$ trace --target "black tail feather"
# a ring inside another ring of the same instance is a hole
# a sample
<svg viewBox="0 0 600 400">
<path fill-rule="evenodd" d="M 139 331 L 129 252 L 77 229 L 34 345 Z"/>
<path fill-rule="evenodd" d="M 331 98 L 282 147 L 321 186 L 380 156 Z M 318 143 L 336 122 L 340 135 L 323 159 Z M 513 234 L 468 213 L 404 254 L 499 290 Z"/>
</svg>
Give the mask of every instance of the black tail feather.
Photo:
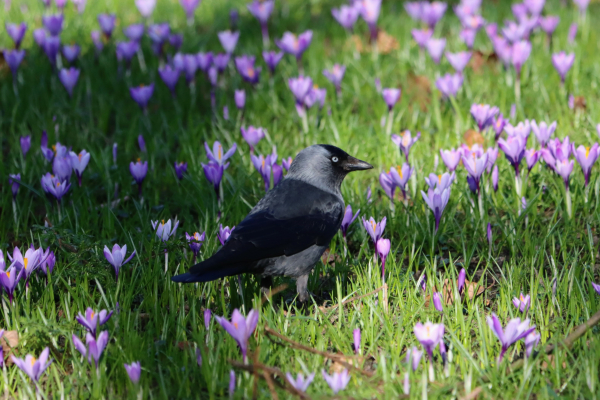
<svg viewBox="0 0 600 400">
<path fill-rule="evenodd" d="M 237 264 L 237 265 L 226 266 L 216 269 L 210 264 L 207 265 L 206 261 L 195 265 L 186 273 L 171 277 L 171 281 L 182 283 L 207 282 L 228 276 L 238 275 L 239 274 L 245 272 L 246 266 Z"/>
</svg>

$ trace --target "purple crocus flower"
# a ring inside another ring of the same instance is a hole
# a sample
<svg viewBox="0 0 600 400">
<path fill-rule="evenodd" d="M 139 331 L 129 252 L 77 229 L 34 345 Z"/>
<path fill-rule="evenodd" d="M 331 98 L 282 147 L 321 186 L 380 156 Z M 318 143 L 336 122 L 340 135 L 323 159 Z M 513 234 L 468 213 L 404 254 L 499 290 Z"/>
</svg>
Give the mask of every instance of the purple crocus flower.
<svg viewBox="0 0 600 400">
<path fill-rule="evenodd" d="M 491 174 L 492 182 L 492 183 L 494 191 L 498 191 L 499 170 L 497 165 L 495 165 L 492 171 L 492 176 Z"/>
<path fill-rule="evenodd" d="M 101 30 L 104 35 L 107 39 L 110 39 L 113 30 L 114 30 L 116 18 L 115 14 L 99 14 L 97 18 Z"/>
<path fill-rule="evenodd" d="M 296 104 L 303 105 L 305 97 L 309 93 L 313 86 L 313 82 L 311 78 L 301 75 L 296 78 L 288 78 L 288 85 L 294 96 L 296 100 Z"/>
<path fill-rule="evenodd" d="M 91 364 L 93 359 L 97 369 L 100 359 L 108 343 L 109 337 L 108 331 L 103 331 L 96 337 L 88 332 L 86 335 L 86 346 L 76 335 L 72 335 L 73 343 L 75 347 L 84 357 L 87 355 L 88 362 Z"/>
<path fill-rule="evenodd" d="M 519 166 L 523 158 L 525 153 L 526 139 L 516 135 L 517 136 L 509 136 L 506 140 L 502 138 L 498 140 L 498 145 L 505 155 L 507 160 L 511 163 L 515 170 L 515 174 L 518 178 L 519 174 Z"/>
<path fill-rule="evenodd" d="M 13 40 L 15 49 L 19 50 L 22 40 L 24 37 L 27 30 L 27 23 L 23 22 L 19 24 L 6 23 L 5 25 L 7 33 L 11 38 Z"/>
<path fill-rule="evenodd" d="M 168 23 L 160 23 L 158 24 L 154 24 L 149 26 L 147 31 L 148 35 L 152 42 L 152 46 L 154 53 L 158 55 L 162 55 L 163 47 L 164 43 L 168 40 L 171 31 Z"/>
<path fill-rule="evenodd" d="M 229 162 L 226 162 L 235 152 L 237 148 L 237 144 L 233 143 L 232 147 L 225 152 L 223 147 L 219 141 L 215 141 L 213 144 L 212 152 L 207 142 L 204 143 L 206 153 L 209 160 L 223 166 L 224 169 L 227 169 L 229 165 Z"/>
<path fill-rule="evenodd" d="M 236 377 L 235 372 L 234 370 L 230 370 L 229 382 L 228 391 L 230 400 L 231 398 L 232 400 L 234 395 L 236 384 Z"/>
<path fill-rule="evenodd" d="M 376 220 L 372 217 L 368 220 L 362 219 L 363 226 L 371 238 L 374 244 L 376 245 L 377 241 L 381 238 L 385 229 L 387 219 L 385 216 L 380 222 L 374 221 Z"/>
<path fill-rule="evenodd" d="M 532 15 L 537 16 L 541 15 L 543 9 L 545 4 L 545 0 L 524 0 L 523 4 Z"/>
<path fill-rule="evenodd" d="M 477 32 L 477 30 L 469 28 L 463 28 L 459 34 L 460 39 L 464 42 L 467 47 L 470 51 L 473 47 Z"/>
<path fill-rule="evenodd" d="M 433 351 L 441 341 L 445 330 L 443 324 L 434 324 L 429 321 L 428 320 L 425 324 L 417 323 L 414 328 L 414 333 L 417 339 L 425 349 L 429 356 L 430 362 L 433 362 Z"/>
<path fill-rule="evenodd" d="M 275 40 L 275 44 L 285 53 L 293 55 L 297 59 L 298 63 L 301 59 L 303 54 L 310 44 L 311 42 L 313 33 L 312 30 L 308 30 L 297 36 L 290 32 L 285 32 L 281 40 Z"/>
<path fill-rule="evenodd" d="M 76 44 L 72 44 L 74 45 L 64 45 L 62 48 L 62 53 L 69 63 L 73 63 L 76 60 L 80 53 L 80 46 Z"/>
<path fill-rule="evenodd" d="M 548 142 L 548 149 L 550 150 L 551 154 L 555 159 L 560 160 L 568 160 L 573 150 L 573 145 L 570 141 L 568 135 L 562 142 L 557 138 Z"/>
<path fill-rule="evenodd" d="M 203 170 L 206 178 L 213 186 L 216 193 L 218 200 L 220 197 L 219 190 L 221 181 L 223 176 L 224 169 L 222 165 L 220 165 L 216 162 L 211 161 L 207 164 L 202 163 Z"/>
<path fill-rule="evenodd" d="M 465 282 L 466 278 L 466 270 L 463 268 L 462 268 L 459 273 L 457 281 L 457 289 L 459 293 L 461 293 L 464 287 Z"/>
<path fill-rule="evenodd" d="M 322 376 L 334 393 L 335 395 L 346 388 L 350 380 L 350 376 L 347 370 L 345 369 L 340 372 L 333 372 L 333 374 L 329 375 L 322 369 Z"/>
<path fill-rule="evenodd" d="M 116 279 L 118 279 L 119 274 L 121 267 L 127 263 L 135 256 L 136 252 L 135 249 L 128 258 L 126 258 L 127 244 L 122 247 L 117 244 L 113 244 L 112 252 L 105 244 L 104 251 L 104 255 L 106 259 L 113 267 L 116 275 Z"/>
<path fill-rule="evenodd" d="M 556 120 L 549 125 L 545 122 L 541 122 L 538 124 L 534 119 L 530 124 L 531 128 L 533 131 L 541 147 L 545 147 L 549 141 L 557 126 Z"/>
<path fill-rule="evenodd" d="M 104 46 L 104 44 L 102 40 L 101 33 L 95 30 L 90 33 L 90 35 L 93 43 L 96 49 L 96 52 L 99 53 L 101 52 Z"/>
<path fill-rule="evenodd" d="M 385 281 L 385 263 L 391 247 L 391 243 L 389 239 L 379 238 L 376 243 L 376 250 L 378 258 L 382 261 L 382 280 Z"/>
<path fill-rule="evenodd" d="M 358 328 L 353 330 L 353 347 L 356 355 L 358 355 L 361 349 L 361 330 Z"/>
<path fill-rule="evenodd" d="M 341 93 L 341 82 L 344 76 L 346 68 L 344 65 L 336 64 L 329 70 L 323 70 L 323 74 L 335 87 L 337 94 L 340 95 Z"/>
<path fill-rule="evenodd" d="M 283 158 L 282 159 L 282 166 L 286 171 L 290 171 L 289 170 L 293 161 L 292 157 L 288 157 L 287 159 Z"/>
<path fill-rule="evenodd" d="M 125 41 L 123 42 L 117 42 L 116 47 L 116 56 L 119 61 L 124 60 L 128 68 L 134 55 L 138 52 L 140 47 L 139 42 L 135 41 Z"/>
<path fill-rule="evenodd" d="M 226 226 L 224 228 L 222 224 L 220 224 L 217 236 L 222 246 L 224 246 L 231 234 L 235 228 L 235 226 L 232 227 Z"/>
<path fill-rule="evenodd" d="M 471 154 L 467 154 L 463 153 L 462 161 L 468 174 L 468 179 L 469 185 L 474 194 L 480 195 L 480 180 L 482 175 L 485 171 L 487 166 L 488 154 L 486 153 L 481 156 L 477 156 L 475 153 Z"/>
<path fill-rule="evenodd" d="M 44 260 L 40 263 L 40 267 L 38 271 L 39 271 L 45 275 L 51 274 L 53 270 L 56 263 L 56 257 L 53 251 L 51 251 L 48 246 L 45 252 L 41 255 L 41 260 Z"/>
<path fill-rule="evenodd" d="M 182 180 L 184 175 L 188 172 L 187 171 L 188 166 L 187 162 L 175 162 L 174 164 L 174 168 L 176 175 L 179 180 Z"/>
<path fill-rule="evenodd" d="M 4 270 L 0 270 L 0 286 L 3 288 L 9 299 L 10 304 L 12 304 L 14 297 L 14 292 L 19 282 L 25 273 L 25 269 L 19 261 L 14 260 L 10 266 Z"/>
<path fill-rule="evenodd" d="M 484 132 L 486 128 L 492 124 L 494 119 L 500 110 L 496 107 L 485 104 L 472 104 L 470 111 L 471 115 L 477 124 L 480 132 Z"/>
<path fill-rule="evenodd" d="M 15 80 L 16 81 L 18 69 L 23 60 L 25 56 L 25 50 L 9 50 L 4 52 L 4 56 L 5 60 L 8 65 Z"/>
<path fill-rule="evenodd" d="M 145 27 L 143 23 L 138 23 L 140 24 L 132 24 L 123 29 L 123 32 L 126 37 L 131 41 L 138 42 L 138 44 L 143 36 L 145 29 Z"/>
<path fill-rule="evenodd" d="M 251 154 L 251 159 L 254 166 L 256 170 L 260 173 L 265 184 L 265 191 L 269 191 L 271 180 L 271 170 L 273 173 L 273 186 L 276 186 L 280 181 L 283 175 L 283 171 L 281 167 L 275 163 L 277 158 L 276 154 L 272 155 L 268 155 L 266 158 L 262 155 L 256 156 Z"/>
<path fill-rule="evenodd" d="M 523 64 L 526 62 L 530 55 L 532 47 L 530 41 L 522 40 L 515 43 L 512 48 L 511 58 L 511 62 L 517 74 L 518 79 L 520 79 L 521 71 Z"/>
<path fill-rule="evenodd" d="M 78 178 L 78 183 L 81 188 L 81 179 L 82 175 L 88 164 L 91 156 L 86 150 L 82 150 L 79 154 L 77 154 L 71 151 L 69 152 L 70 164 L 73 170 L 76 174 Z"/>
<path fill-rule="evenodd" d="M 174 68 L 169 65 L 165 65 L 164 67 L 159 67 L 158 71 L 161 78 L 170 91 L 173 97 L 175 97 L 175 89 L 180 76 L 180 72 L 178 69 Z"/>
<path fill-rule="evenodd" d="M 177 51 L 179 50 L 183 43 L 183 35 L 181 34 L 171 33 L 169 36 L 168 41 L 170 46 Z"/>
<path fill-rule="evenodd" d="M 11 189 L 13 197 L 13 201 L 16 198 L 20 184 L 21 178 L 20 174 L 9 174 L 9 179 L 8 177 L 9 185 L 11 185 Z"/>
<path fill-rule="evenodd" d="M 319 105 L 319 109 L 322 109 L 324 105 L 326 96 L 326 89 L 319 89 L 317 85 L 314 85 L 304 99 L 304 106 L 309 110 L 315 103 Z"/>
<path fill-rule="evenodd" d="M 150 83 L 152 84 L 146 86 L 142 84 L 141 86 L 135 87 L 130 88 L 130 94 L 133 99 L 138 105 L 141 109 L 145 111 L 149 102 L 149 101 L 153 94 L 154 88 L 154 83 Z"/>
<path fill-rule="evenodd" d="M 386 194 L 390 199 L 393 203 L 394 198 L 394 194 L 396 187 L 391 176 L 391 173 L 387 173 L 384 171 L 382 171 L 379 177 L 379 181 L 383 189 Z"/>
<path fill-rule="evenodd" d="M 353 216 L 352 211 L 352 206 L 347 204 L 342 222 L 340 226 L 340 229 L 344 238 L 346 238 L 347 234 L 347 231 L 349 227 L 359 215 L 360 209 L 356 211 L 356 212 Z M 285 169 L 289 169 L 289 166 L 288 168 Z"/>
<path fill-rule="evenodd" d="M 37 359 L 30 354 L 26 355 L 25 359 L 18 358 L 13 355 L 12 354 L 11 358 L 15 365 L 22 371 L 29 376 L 31 380 L 37 384 L 41 376 L 51 364 L 52 360 L 48 361 L 49 353 L 49 349 L 50 348 L 46 347 Z"/>
<path fill-rule="evenodd" d="M 264 129 L 259 127 L 255 128 L 254 126 L 250 126 L 246 128 L 242 125 L 241 130 L 242 136 L 247 143 L 250 147 L 251 154 L 253 153 L 255 147 L 258 143 L 265 135 Z"/>
<path fill-rule="evenodd" d="M 52 15 L 46 15 L 42 17 L 42 22 L 47 32 L 52 36 L 59 36 L 63 28 L 63 24 L 64 18 L 63 14 L 54 14 Z"/>
<path fill-rule="evenodd" d="M 491 172 L 492 169 L 496 162 L 498 155 L 498 147 L 491 147 L 487 149 L 486 153 L 488 158 L 487 161 L 486 169 L 488 173 Z"/>
<path fill-rule="evenodd" d="M 155 8 L 157 1 L 158 0 L 135 0 L 135 3 L 136 7 L 140 13 L 143 18 L 149 18 L 152 14 Z M 139 378 L 139 373 L 138 375 L 138 380 Z M 127 365 L 126 368 L 127 370 Z"/>
<path fill-rule="evenodd" d="M 562 177 L 565 185 L 566 190 L 569 191 L 569 185 L 570 175 L 574 167 L 574 160 L 567 160 L 569 159 L 561 160 L 557 159 L 554 165 L 554 169 L 557 174 Z"/>
<path fill-rule="evenodd" d="M 67 91 L 70 97 L 72 97 L 72 93 L 75 86 L 78 80 L 80 74 L 80 70 L 76 68 L 72 67 L 68 69 L 61 69 L 59 72 L 59 78 L 61 82 Z"/>
<path fill-rule="evenodd" d="M 495 133 L 495 139 L 498 140 L 509 120 L 504 118 L 502 113 L 498 113 L 500 114 L 496 117 L 494 117 L 492 125 L 494 129 Z"/>
<path fill-rule="evenodd" d="M 291 385 L 296 389 L 302 392 L 305 392 L 314 379 L 315 373 L 308 374 L 306 379 L 302 373 L 298 373 L 296 380 L 290 372 L 286 373 L 286 377 L 290 385 Z"/>
<path fill-rule="evenodd" d="M 410 167 L 409 163 L 404 163 L 401 168 L 400 166 L 394 168 L 390 168 L 389 176 L 391 179 L 394 186 L 400 188 L 403 194 L 403 196 L 406 200 L 407 195 L 406 194 L 406 186 L 408 182 L 414 171 L 414 168 Z"/>
<path fill-rule="evenodd" d="M 331 11 L 332 15 L 335 19 L 341 26 L 349 31 L 352 31 L 360 13 L 359 7 L 355 4 L 351 5 L 343 5 L 339 8 L 333 8 Z"/>
<path fill-rule="evenodd" d="M 539 17 L 538 22 L 538 23 L 540 27 L 546 34 L 549 39 L 551 38 L 558 25 L 560 21 L 560 17 L 556 16 L 548 16 L 544 17 Z"/>
<path fill-rule="evenodd" d="M 455 70 L 457 72 L 463 72 L 464 68 L 468 65 L 472 55 L 472 52 L 461 52 L 455 53 L 445 52 L 446 58 L 451 65 Z"/>
<path fill-rule="evenodd" d="M 148 170 L 148 161 L 141 162 L 139 158 L 136 163 L 130 161 L 129 169 L 131 174 L 138 185 L 140 197 L 142 192 L 142 184 L 147 174 Z"/>
<path fill-rule="evenodd" d="M 41 185 L 43 189 L 46 193 L 51 194 L 59 203 L 62 198 L 68 191 L 71 185 L 67 180 L 61 181 L 56 177 L 53 177 L 50 173 L 46 173 L 41 179 Z"/>
<path fill-rule="evenodd" d="M 525 158 L 528 168 L 529 173 L 535 165 L 539 160 L 541 153 L 537 151 L 534 149 L 527 149 L 525 152 Z"/>
<path fill-rule="evenodd" d="M 139 382 L 141 374 L 141 365 L 139 361 L 137 362 L 133 362 L 130 364 L 124 364 L 124 367 L 132 383 L 136 384 Z"/>
<path fill-rule="evenodd" d="M 377 21 L 380 13 L 381 5 L 381 0 L 362 0 L 358 2 L 357 7 L 359 8 L 360 14 L 363 19 L 367 24 L 369 28 L 370 34 L 370 38 L 372 42 L 377 40 L 377 36 L 378 32 L 377 27 Z"/>
<path fill-rule="evenodd" d="M 422 196 L 427 205 L 434 214 L 435 222 L 435 232 L 437 232 L 439 228 L 439 224 L 444 210 L 448 202 L 450 196 L 451 188 L 449 187 L 442 190 L 441 188 L 436 190 L 429 188 L 426 195 L 426 192 L 421 191 Z"/>
<path fill-rule="evenodd" d="M 69 181 L 72 174 L 72 168 L 70 158 L 67 153 L 65 156 L 63 156 L 57 154 L 53 161 L 52 169 L 54 174 L 59 181 Z"/>
<path fill-rule="evenodd" d="M 188 242 L 189 246 L 192 251 L 194 255 L 194 257 L 197 257 L 200 251 L 202 245 L 205 240 L 206 236 L 206 234 L 204 231 L 201 235 L 197 232 L 196 231 L 193 235 L 189 235 L 186 231 L 185 235 Z"/>
<path fill-rule="evenodd" d="M 463 81 L 463 76 L 459 73 L 454 74 L 447 74 L 441 77 L 436 80 L 436 87 L 442 94 L 445 98 L 451 97 L 455 97 L 462 85 Z"/>
<path fill-rule="evenodd" d="M 530 332 L 525 338 L 524 340 L 526 357 L 530 357 L 534 347 L 536 347 L 540 340 L 541 336 L 539 333 L 535 332 Z"/>
<path fill-rule="evenodd" d="M 33 31 L 33 35 L 35 43 L 43 50 L 44 44 L 47 34 L 46 35 L 46 30 L 43 28 L 38 28 Z"/>
<path fill-rule="evenodd" d="M 188 20 L 188 25 L 189 23 L 190 25 L 193 20 L 194 14 L 196 9 L 199 5 L 201 1 L 202 0 L 180 0 L 180 3 L 185 13 Z"/>
<path fill-rule="evenodd" d="M 522 292 L 521 292 L 519 297 L 514 297 L 512 300 L 513 305 L 522 313 L 526 313 L 529 309 L 531 304 L 531 298 L 529 294 L 524 296 Z"/>
<path fill-rule="evenodd" d="M 31 145 L 31 135 L 26 135 L 28 136 L 21 136 L 20 139 L 20 145 L 22 152 L 24 158 L 30 149 Z"/>
<path fill-rule="evenodd" d="M 453 149 L 449 150 L 444 150 L 440 149 L 440 153 L 442 160 L 447 168 L 451 172 L 455 171 L 462 158 L 462 153 L 460 148 L 457 150 Z"/>
<path fill-rule="evenodd" d="M 208 330 L 210 326 L 211 318 L 211 311 L 208 307 L 207 309 L 205 309 L 203 313 L 205 329 Z"/>
<path fill-rule="evenodd" d="M 515 126 L 509 123 L 505 125 L 504 129 L 509 137 L 513 137 L 516 136 L 521 137 L 526 142 L 531 132 L 531 125 L 528 119 L 523 122 L 520 122 Z"/>
<path fill-rule="evenodd" d="M 231 54 L 233 53 L 237 44 L 239 38 L 240 32 L 233 32 L 229 30 L 218 32 L 218 37 L 220 42 L 226 53 Z"/>
<path fill-rule="evenodd" d="M 561 83 L 564 84 L 566 75 L 573 65 L 575 58 L 575 54 L 573 53 L 567 54 L 563 51 L 552 55 L 552 62 L 554 67 L 557 71 L 561 79 Z"/>
<path fill-rule="evenodd" d="M 433 301 L 434 308 L 439 312 L 443 312 L 442 297 L 440 293 L 438 292 L 434 292 L 432 297 Z"/>
<path fill-rule="evenodd" d="M 529 327 L 529 318 L 521 322 L 520 318 L 511 319 L 504 330 L 503 329 L 497 316 L 493 313 L 491 317 L 487 317 L 488 324 L 500 342 L 502 347 L 498 362 L 500 363 L 509 347 L 521 339 L 525 338 L 527 335 L 535 330 L 535 326 Z"/>
<path fill-rule="evenodd" d="M 246 96 L 245 92 L 242 88 L 242 90 L 235 90 L 234 97 L 235 104 L 236 106 L 239 110 L 243 110 L 245 108 Z"/>
<path fill-rule="evenodd" d="M 88 307 L 84 314 L 78 313 L 76 320 L 85 329 L 94 337 L 96 337 L 97 330 L 99 326 L 106 324 L 111 317 L 114 311 L 100 310 L 99 312 L 95 312 L 91 307 Z M 105 253 L 106 255 L 106 248 Z"/>
<path fill-rule="evenodd" d="M 423 6 L 424 2 L 422 1 L 412 1 L 404 3 L 404 7 L 406 11 L 412 19 L 416 21 L 420 21 L 422 18 Z"/>
<path fill-rule="evenodd" d="M 388 111 L 391 112 L 395 104 L 399 101 L 401 94 L 401 90 L 396 88 L 386 88 L 382 90 L 382 96 L 384 100 L 388 107 Z"/>
<path fill-rule="evenodd" d="M 267 23 L 274 9 L 274 0 L 268 0 L 262 1 L 254 0 L 253 2 L 247 5 L 249 12 L 260 22 L 263 39 L 263 44 L 266 48 L 269 42 L 268 26 Z"/>
<path fill-rule="evenodd" d="M 585 178 L 585 186 L 588 187 L 592 168 L 598 158 L 599 154 L 599 147 L 598 143 L 594 143 L 591 148 L 582 146 L 577 147 L 574 151 L 575 158 L 581 167 L 583 173 Z"/>
<path fill-rule="evenodd" d="M 212 60 L 212 65 L 216 68 L 218 73 L 220 73 L 224 72 L 226 68 L 229 63 L 230 57 L 230 55 L 226 53 L 217 53 L 219 54 L 214 54 Z"/>
<path fill-rule="evenodd" d="M 597 284 L 593 282 L 591 282 L 593 288 L 600 296 L 600 284 Z"/>
<path fill-rule="evenodd" d="M 27 286 L 31 274 L 37 270 L 43 261 L 42 255 L 44 255 L 43 249 L 36 249 L 32 246 L 26 250 L 25 254 L 22 254 L 18 247 L 14 247 L 12 257 L 9 256 L 12 262 L 18 264 L 22 268 Z"/>
<path fill-rule="evenodd" d="M 277 66 L 283 57 L 284 53 L 282 52 L 268 51 L 262 52 L 263 58 L 271 74 L 274 74 L 276 66 Z"/>
<path fill-rule="evenodd" d="M 447 188 L 451 186 L 455 179 L 455 173 L 453 172 L 450 174 L 446 172 L 446 173 L 439 175 L 433 173 L 429 174 L 429 176 L 424 178 L 429 188 L 436 190 L 442 191 Z"/>
<path fill-rule="evenodd" d="M 48 59 L 53 67 L 56 66 L 56 59 L 60 49 L 60 38 L 52 36 L 45 39 L 43 45 L 43 49 Z"/>
<path fill-rule="evenodd" d="M 254 67 L 255 60 L 255 56 L 241 56 L 235 58 L 235 64 L 239 74 L 245 81 L 249 83 L 254 85 L 258 83 L 260 77 L 261 67 Z"/>
<path fill-rule="evenodd" d="M 439 21 L 443 16 L 447 8 L 447 3 L 435 1 L 431 3 L 424 2 L 422 3 L 421 20 L 429 26 L 429 28 L 433 30 Z"/>
<path fill-rule="evenodd" d="M 199 69 L 205 73 L 208 73 L 210 67 L 211 67 L 213 59 L 213 52 L 209 52 L 203 53 L 204 52 L 200 52 L 196 54 L 196 58 L 198 69 Z"/>
<path fill-rule="evenodd" d="M 151 221 L 152 228 L 156 231 L 156 236 L 164 242 L 168 241 L 171 236 L 175 235 L 177 229 L 180 221 L 176 220 L 173 224 L 170 218 L 165 224 L 164 220 L 158 221 Z"/>
<path fill-rule="evenodd" d="M 141 152 L 147 152 L 147 150 L 144 138 L 142 134 L 141 134 L 139 135 L 138 136 L 138 145 L 140 149 Z"/>
<path fill-rule="evenodd" d="M 580 12 L 582 15 L 585 14 L 587 9 L 590 2 L 590 0 L 573 0 L 573 3 L 578 7 Z"/>
<path fill-rule="evenodd" d="M 425 48 L 427 43 L 433 35 L 433 31 L 429 29 L 425 29 L 419 30 L 414 28 L 411 32 L 412 37 L 420 48 L 423 49 Z"/>
<path fill-rule="evenodd" d="M 243 316 L 237 308 L 233 312 L 231 322 L 224 317 L 218 316 L 215 317 L 218 323 L 225 329 L 227 333 L 231 335 L 238 345 L 245 362 L 247 359 L 248 341 L 256 328 L 259 318 L 259 314 L 257 310 L 251 309 L 246 317 Z"/>
<path fill-rule="evenodd" d="M 446 43 L 446 39 L 442 38 L 438 39 L 430 38 L 426 44 L 426 48 L 433 61 L 437 64 L 439 64 L 445 48 Z"/>
</svg>

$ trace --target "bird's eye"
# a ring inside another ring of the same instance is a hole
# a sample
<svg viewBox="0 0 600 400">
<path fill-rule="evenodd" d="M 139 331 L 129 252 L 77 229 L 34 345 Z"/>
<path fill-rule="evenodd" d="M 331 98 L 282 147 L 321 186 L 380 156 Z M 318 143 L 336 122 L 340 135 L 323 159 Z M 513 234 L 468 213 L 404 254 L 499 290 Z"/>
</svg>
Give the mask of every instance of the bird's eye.
<svg viewBox="0 0 600 400">
<path fill-rule="evenodd" d="M 331 159 L 333 163 L 337 163 L 339 161 L 338 157 L 334 157 L 336 156 L 332 157 L 332 159 Z"/>
</svg>

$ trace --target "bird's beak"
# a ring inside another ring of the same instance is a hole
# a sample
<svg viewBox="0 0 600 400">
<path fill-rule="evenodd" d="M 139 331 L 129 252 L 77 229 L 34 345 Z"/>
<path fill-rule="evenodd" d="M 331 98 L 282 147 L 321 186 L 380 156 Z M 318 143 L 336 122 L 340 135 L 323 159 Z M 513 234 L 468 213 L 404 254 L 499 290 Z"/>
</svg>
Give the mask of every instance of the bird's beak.
<svg viewBox="0 0 600 400">
<path fill-rule="evenodd" d="M 345 170 L 350 172 L 352 171 L 356 171 L 372 169 L 373 167 L 372 165 L 366 162 L 350 156 L 347 160 L 344 167 Z"/>
</svg>

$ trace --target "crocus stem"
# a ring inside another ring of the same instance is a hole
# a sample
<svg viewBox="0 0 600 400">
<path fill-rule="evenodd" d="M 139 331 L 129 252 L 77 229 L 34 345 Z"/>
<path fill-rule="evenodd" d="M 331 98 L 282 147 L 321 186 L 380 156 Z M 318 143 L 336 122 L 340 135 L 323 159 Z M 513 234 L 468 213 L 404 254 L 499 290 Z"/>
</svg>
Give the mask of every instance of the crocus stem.
<svg viewBox="0 0 600 400">
<path fill-rule="evenodd" d="M 567 188 L 566 191 L 566 199 L 565 197 L 566 202 L 567 212 L 569 219 L 572 217 L 572 203 L 571 196 L 569 188 Z"/>
<path fill-rule="evenodd" d="M 303 106 L 302 106 L 304 111 L 302 114 L 302 121 L 303 131 L 304 133 L 308 133 L 309 130 L 308 123 L 307 113 Z"/>
<path fill-rule="evenodd" d="M 168 253 L 169 252 L 165 251 L 165 274 L 167 273 L 168 267 Z"/>
<path fill-rule="evenodd" d="M 480 213 L 480 217 L 483 222 L 484 216 L 485 209 L 484 211 L 484 209 L 482 192 L 481 189 L 478 194 L 478 204 Z"/>
<path fill-rule="evenodd" d="M 517 75 L 515 83 L 515 96 L 516 102 L 520 104 L 521 94 L 521 85 L 520 72 L 521 71 L 517 72 Z"/>
<path fill-rule="evenodd" d="M 270 42 L 268 30 L 268 27 L 266 23 L 262 23 L 264 24 L 261 24 L 261 29 L 263 42 L 263 46 L 265 49 L 269 47 Z"/>
<path fill-rule="evenodd" d="M 386 129 L 386 133 L 389 137 L 391 135 L 393 120 L 393 109 L 390 109 L 388 113 L 387 120 Z"/>
<path fill-rule="evenodd" d="M 141 47 L 138 50 L 137 55 L 138 61 L 141 71 L 145 74 L 147 70 L 143 53 Z"/>
<path fill-rule="evenodd" d="M 432 382 L 435 380 L 435 375 L 433 363 L 433 360 L 430 356 L 429 363 L 429 381 Z"/>
<path fill-rule="evenodd" d="M 18 224 L 17 213 L 16 203 L 14 197 L 13 198 L 12 203 L 13 213 L 15 225 L 15 229 L 16 229 Z"/>
</svg>

